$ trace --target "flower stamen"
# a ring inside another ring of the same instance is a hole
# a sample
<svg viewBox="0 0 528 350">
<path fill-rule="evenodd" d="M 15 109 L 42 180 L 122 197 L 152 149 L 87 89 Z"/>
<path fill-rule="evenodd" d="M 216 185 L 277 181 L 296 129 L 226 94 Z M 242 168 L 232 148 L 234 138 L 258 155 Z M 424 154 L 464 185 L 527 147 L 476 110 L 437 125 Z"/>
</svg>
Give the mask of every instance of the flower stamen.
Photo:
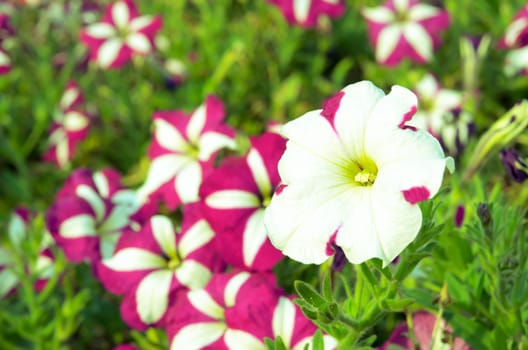
<svg viewBox="0 0 528 350">
<path fill-rule="evenodd" d="M 376 178 L 376 174 L 371 172 L 367 169 L 363 169 L 363 170 L 356 174 L 354 178 L 354 181 L 362 186 L 370 186 L 374 184 Z"/>
</svg>

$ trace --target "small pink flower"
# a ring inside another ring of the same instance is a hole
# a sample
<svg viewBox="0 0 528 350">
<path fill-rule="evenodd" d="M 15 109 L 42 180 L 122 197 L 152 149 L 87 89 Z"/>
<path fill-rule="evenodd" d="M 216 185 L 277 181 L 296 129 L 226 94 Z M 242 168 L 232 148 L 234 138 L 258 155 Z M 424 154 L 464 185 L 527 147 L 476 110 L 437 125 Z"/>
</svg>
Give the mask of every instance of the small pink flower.
<svg viewBox="0 0 528 350">
<path fill-rule="evenodd" d="M 12 69 L 11 60 L 7 53 L 0 47 L 0 75 L 6 74 Z"/>
<path fill-rule="evenodd" d="M 250 139 L 252 146 L 244 158 L 229 158 L 224 164 L 214 171 L 205 180 L 200 189 L 205 216 L 218 235 L 216 240 L 218 248 L 226 262 L 238 268 L 263 271 L 271 269 L 283 256 L 281 252 L 274 248 L 267 237 L 267 231 L 263 223 L 264 211 L 280 181 L 277 168 L 277 164 L 285 148 L 286 140 L 277 134 L 266 132 L 263 136 Z"/>
<path fill-rule="evenodd" d="M 267 0 L 271 3 L 279 7 L 287 21 L 292 24 L 296 24 L 306 28 L 307 27 L 312 27 L 316 26 L 320 17 L 325 15 L 334 18 L 341 16 L 345 10 L 345 4 L 343 0 Z"/>
<path fill-rule="evenodd" d="M 423 4 L 416 0 L 387 0 L 384 5 L 374 8 L 366 8 L 363 13 L 367 20 L 369 36 L 374 47 L 377 62 L 389 66 L 394 66 L 401 62 L 404 58 L 408 58 L 418 63 L 430 62 L 433 57 L 433 52 L 440 44 L 440 32 L 448 27 L 450 22 L 448 12 L 428 4 Z"/>
<path fill-rule="evenodd" d="M 58 194 L 55 202 L 48 210 L 46 221 L 48 229 L 57 243 L 64 251 L 66 256 L 70 261 L 79 262 L 87 259 L 92 262 L 98 261 L 101 257 L 105 258 L 110 257 L 121 234 L 139 229 L 141 223 L 149 217 L 155 208 L 149 203 L 140 202 L 135 195 L 135 192 L 121 186 L 119 174 L 110 170 L 92 173 L 90 169 L 77 169 L 72 174 Z"/>
<path fill-rule="evenodd" d="M 198 201 L 198 191 L 203 179 L 213 170 L 216 153 L 224 148 L 235 149 L 234 131 L 223 124 L 225 114 L 222 102 L 215 97 L 209 95 L 204 104 L 188 115 L 180 110 L 175 111 L 157 112 L 153 115 L 155 129 L 152 143 L 149 148 L 150 168 L 146 181 L 138 191 L 140 195 L 146 197 L 151 196 L 160 197 L 172 210 L 179 205 Z"/>
<path fill-rule="evenodd" d="M 228 274 L 216 274 L 205 288 L 191 291 L 187 293 L 175 303 L 169 311 L 167 319 L 167 329 L 171 350 L 190 349 L 188 350 L 207 349 L 226 350 L 230 349 L 265 350 L 266 347 L 263 342 L 264 337 L 273 338 L 273 329 L 272 325 L 273 311 L 272 305 L 276 305 L 279 297 L 282 293 L 276 286 L 276 282 L 272 273 L 263 273 L 253 274 L 235 271 Z"/>
<path fill-rule="evenodd" d="M 162 22 L 160 17 L 140 16 L 132 0 L 118 0 L 107 7 L 102 21 L 88 26 L 80 34 L 81 41 L 89 48 L 91 60 L 96 62 L 101 68 L 118 68 L 124 65 L 135 55 L 147 55 L 154 51 L 154 36 L 161 29 Z"/>
<path fill-rule="evenodd" d="M 498 46 L 500 48 L 509 50 L 506 55 L 504 66 L 505 75 L 512 76 L 517 74 L 528 75 L 528 5 L 524 5 L 515 16 L 513 20 L 507 27 L 503 36 L 500 40 Z"/>
<path fill-rule="evenodd" d="M 435 330 L 436 316 L 430 313 L 421 311 L 414 314 L 413 318 L 414 334 L 419 344 L 419 349 L 431 349 L 433 338 L 434 337 L 440 338 L 436 341 L 442 341 L 442 334 L 434 334 Z M 399 348 L 413 350 L 415 348 L 412 342 L 408 336 L 406 336 L 409 331 L 406 323 L 398 325 L 390 337 L 378 350 L 387 350 L 392 349 L 395 345 Z M 446 348 L 456 350 L 471 350 L 471 347 L 464 342 L 461 338 L 455 338 L 452 344 L 445 343 L 439 344 L 433 348 Z M 440 326 L 437 328 L 438 332 L 451 332 L 451 328 L 442 320 L 440 320 Z"/>
<path fill-rule="evenodd" d="M 223 270 L 224 266 L 212 245 L 215 234 L 207 223 L 201 217 L 198 206 L 194 204 L 185 207 L 182 233 L 176 232 L 169 218 L 159 215 L 153 216 L 147 224 L 138 232 L 121 236 L 113 256 L 98 264 L 98 276 L 105 287 L 112 292 L 125 295 L 121 307 L 121 314 L 127 325 L 143 331 L 150 325 L 159 325 L 171 304 L 175 301 L 179 292 L 204 287 L 209 281 L 213 273 Z"/>
<path fill-rule="evenodd" d="M 462 92 L 455 90 L 443 88 L 432 74 L 426 74 L 418 83 L 414 89 L 419 101 L 419 107 L 416 113 L 408 125 L 420 128 L 428 131 L 439 140 L 448 153 L 452 155 L 459 154 L 460 152 L 468 142 L 473 130 L 473 120 L 472 115 L 462 109 L 463 105 L 463 96 Z"/>
<path fill-rule="evenodd" d="M 85 111 L 82 105 L 84 98 L 82 93 L 76 82 L 70 80 L 61 98 L 56 112 L 53 117 L 53 121 L 49 133 L 48 148 L 42 157 L 47 161 L 55 163 L 59 167 L 65 167 L 71 160 L 78 144 L 86 138 L 88 134 L 91 120 L 91 116 Z"/>
<path fill-rule="evenodd" d="M 515 16 L 512 22 L 508 26 L 505 31 L 504 35 L 499 42 L 499 47 L 503 48 L 507 48 L 511 49 L 524 47 L 528 45 L 528 5 L 525 5 Z"/>
</svg>

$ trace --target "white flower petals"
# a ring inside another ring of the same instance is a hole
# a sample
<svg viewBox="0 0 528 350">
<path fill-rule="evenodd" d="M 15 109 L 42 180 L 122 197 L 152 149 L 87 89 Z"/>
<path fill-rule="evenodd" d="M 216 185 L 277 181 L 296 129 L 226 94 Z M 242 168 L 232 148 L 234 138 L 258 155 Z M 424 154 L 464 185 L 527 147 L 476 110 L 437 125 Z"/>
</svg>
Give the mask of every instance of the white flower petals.
<svg viewBox="0 0 528 350">
<path fill-rule="evenodd" d="M 137 310 L 142 322 L 146 324 L 152 324 L 160 320 L 167 309 L 169 300 L 169 291 L 172 279 L 172 272 L 167 270 L 158 270 L 151 273 L 141 280 L 137 288 L 136 295 Z"/>
<path fill-rule="evenodd" d="M 226 325 L 220 322 L 203 322 L 201 323 L 194 323 L 184 327 L 176 333 L 172 340 L 170 350 L 179 350 L 183 349 L 190 350 L 200 350 L 215 342 L 223 336 L 226 329 Z"/>
<path fill-rule="evenodd" d="M 126 248 L 117 252 L 110 258 L 103 261 L 104 265 L 114 270 L 122 272 L 141 270 L 158 269 L 166 266 L 166 261 L 160 256 L 149 251 L 138 248 Z"/>
<path fill-rule="evenodd" d="M 446 158 L 437 140 L 425 131 L 408 128 L 405 123 L 410 119 L 416 110 L 416 95 L 404 88 L 395 85 L 387 96 L 370 83 L 360 82 L 347 87 L 324 107 L 323 116 L 332 120 L 335 132 L 325 130 L 325 124 L 317 121 L 313 113 L 318 111 L 310 112 L 283 126 L 289 139 L 287 148 L 279 164 L 279 172 L 284 185 L 280 193 L 276 193 L 266 210 L 264 218 L 270 240 L 280 250 L 293 259 L 305 263 L 322 263 L 334 252 L 333 245 L 341 247 L 347 259 L 353 263 L 359 263 L 375 257 L 387 264 L 399 254 L 415 237 L 421 225 L 421 212 L 416 203 L 434 196 L 440 186 L 445 168 L 451 165 L 451 158 Z M 319 115 L 319 120 L 330 122 Z M 355 138 L 355 142 L 349 142 L 349 138 Z"/>
<path fill-rule="evenodd" d="M 224 319 L 224 311 L 223 307 L 216 302 L 204 289 L 200 289 L 198 290 L 194 290 L 188 293 L 187 296 L 192 306 L 202 313 L 214 319 Z"/>
</svg>

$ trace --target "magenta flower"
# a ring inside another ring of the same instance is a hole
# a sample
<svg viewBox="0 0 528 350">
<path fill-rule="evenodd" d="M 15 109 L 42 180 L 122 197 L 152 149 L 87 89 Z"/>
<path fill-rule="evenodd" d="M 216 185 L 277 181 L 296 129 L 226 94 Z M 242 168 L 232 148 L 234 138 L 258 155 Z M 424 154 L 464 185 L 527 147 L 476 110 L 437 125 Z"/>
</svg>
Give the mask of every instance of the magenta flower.
<svg viewBox="0 0 528 350">
<path fill-rule="evenodd" d="M 515 16 L 513 20 L 506 29 L 504 35 L 499 42 L 499 47 L 510 51 L 506 54 L 504 71 L 507 75 L 511 76 L 519 73 L 524 75 L 528 75 L 528 5 L 525 5 Z"/>
<path fill-rule="evenodd" d="M 80 36 L 81 40 L 88 48 L 90 52 L 90 59 L 103 68 L 119 68 L 131 60 L 134 55 L 146 55 L 154 51 L 154 36 L 161 29 L 162 22 L 160 17 L 140 16 L 132 0 L 118 0 L 107 7 L 102 21 L 88 26 L 81 32 Z"/>
<path fill-rule="evenodd" d="M 271 3 L 279 7 L 287 21 L 292 24 L 296 24 L 306 28 L 307 27 L 312 27 L 316 26 L 320 17 L 325 15 L 334 18 L 341 16 L 345 10 L 345 3 L 341 0 L 267 0 Z"/>
<path fill-rule="evenodd" d="M 153 216 L 147 224 L 139 232 L 121 236 L 113 256 L 102 261 L 98 266 L 98 276 L 106 289 L 117 294 L 124 294 L 121 310 L 122 317 L 129 326 L 143 331 L 150 325 L 159 325 L 166 313 L 167 309 L 177 298 L 178 292 L 203 287 L 209 282 L 213 273 L 223 270 L 224 266 L 212 245 L 215 234 L 205 220 L 201 219 L 198 204 L 185 206 L 182 234 L 177 234 L 169 218 L 159 215 Z"/>
<path fill-rule="evenodd" d="M 413 318 L 414 334 L 419 344 L 418 343 L 420 349 L 438 349 L 471 350 L 471 347 L 464 342 L 461 338 L 456 338 L 450 343 L 443 343 L 446 337 L 443 336 L 445 332 L 451 332 L 451 328 L 442 320 L 440 320 L 440 324 L 438 328 L 436 328 L 438 334 L 435 334 L 436 315 L 430 313 L 421 311 L 414 314 Z M 390 337 L 379 349 L 382 350 L 388 350 L 395 347 L 398 348 L 413 350 L 415 348 L 411 340 L 406 335 L 409 331 L 406 324 L 402 323 L 395 329 Z M 434 341 L 435 346 L 431 346 Z"/>
<path fill-rule="evenodd" d="M 519 48 L 524 47 L 528 45 L 528 5 L 525 5 L 515 16 L 512 22 L 508 26 L 505 31 L 504 35 L 499 42 L 499 46 L 503 48 Z"/>
<path fill-rule="evenodd" d="M 0 75 L 7 74 L 11 69 L 11 60 L 7 53 L 0 47 Z"/>
<path fill-rule="evenodd" d="M 180 110 L 174 111 L 158 112 L 153 115 L 155 127 L 153 141 L 149 149 L 149 155 L 151 163 L 146 181 L 138 191 L 139 195 L 144 197 L 153 196 L 161 198 L 172 210 L 179 205 L 198 201 L 198 191 L 203 179 L 212 171 L 216 153 L 223 148 L 235 149 L 234 131 L 223 124 L 225 114 L 222 102 L 215 97 L 209 96 L 203 104 L 189 115 Z"/>
<path fill-rule="evenodd" d="M 100 259 L 110 257 L 122 232 L 138 230 L 143 221 L 150 216 L 155 208 L 151 203 L 139 202 L 134 192 L 121 186 L 119 174 L 111 170 L 92 173 L 90 169 L 77 169 L 72 174 L 58 194 L 55 203 L 49 208 L 46 219 L 48 229 L 59 246 L 63 249 L 68 260 L 75 262 L 86 260 L 94 262 Z"/>
<path fill-rule="evenodd" d="M 259 137 L 250 139 L 252 146 L 244 158 L 231 158 L 207 177 L 201 187 L 200 194 L 206 218 L 217 233 L 217 246 L 226 262 L 238 268 L 263 271 L 271 269 L 283 256 L 281 252 L 274 248 L 267 237 L 267 231 L 263 223 L 264 209 L 268 204 L 275 189 L 280 181 L 277 168 L 277 164 L 285 148 L 286 141 L 279 134 L 267 133 Z"/>
<path fill-rule="evenodd" d="M 113 350 L 141 350 L 136 347 L 136 346 L 129 344 L 121 344 L 121 345 L 114 347 Z"/>
<path fill-rule="evenodd" d="M 281 296 L 278 301 L 273 311 L 272 325 L 273 331 L 273 337 L 276 338 L 280 336 L 287 349 L 296 350 L 303 350 L 308 344 L 308 349 L 311 349 L 312 338 L 317 328 L 310 320 L 305 317 L 299 307 L 287 297 Z M 337 340 L 328 335 L 323 335 L 324 350 L 331 350 L 337 348 Z"/>
<path fill-rule="evenodd" d="M 263 342 L 264 337 L 273 338 L 272 319 L 274 310 L 269 306 L 277 304 L 281 291 L 277 289 L 274 277 L 271 273 L 262 273 L 235 272 L 215 275 L 204 289 L 193 290 L 187 293 L 175 303 L 169 312 L 167 329 L 170 343 L 170 350 L 186 349 L 191 350 L 205 349 L 232 350 L 263 350 L 267 349 Z"/>
<path fill-rule="evenodd" d="M 448 12 L 428 4 L 423 4 L 416 0 L 387 0 L 382 7 L 366 8 L 363 13 L 367 20 L 369 36 L 375 51 L 376 62 L 389 66 L 394 66 L 401 62 L 404 58 L 408 58 L 418 63 L 430 62 L 433 57 L 433 52 L 440 44 L 440 32 L 448 27 L 450 22 Z"/>
<path fill-rule="evenodd" d="M 528 179 L 528 159 L 523 158 L 514 148 L 508 148 L 501 150 L 500 155 L 501 160 L 504 167 L 507 173 L 512 180 L 518 183 L 522 183 Z"/>
<path fill-rule="evenodd" d="M 84 98 L 82 93 L 76 82 L 70 80 L 61 98 L 56 112 L 53 117 L 53 121 L 49 133 L 48 148 L 42 157 L 47 161 L 55 163 L 59 167 L 65 167 L 71 160 L 78 144 L 86 138 L 88 134 L 91 120 L 91 116 L 85 111 L 82 105 Z"/>
</svg>

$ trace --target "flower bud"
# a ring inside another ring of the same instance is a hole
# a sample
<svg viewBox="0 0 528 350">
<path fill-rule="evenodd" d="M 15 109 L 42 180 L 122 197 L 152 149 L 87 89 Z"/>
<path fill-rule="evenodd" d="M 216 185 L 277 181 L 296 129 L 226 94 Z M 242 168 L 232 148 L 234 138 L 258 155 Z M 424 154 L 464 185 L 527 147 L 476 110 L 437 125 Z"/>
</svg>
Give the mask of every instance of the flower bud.
<svg viewBox="0 0 528 350">
<path fill-rule="evenodd" d="M 502 150 L 500 154 L 502 162 L 510 178 L 514 181 L 520 183 L 524 182 L 528 177 L 528 161 L 520 157 L 518 153 L 512 148 Z"/>
</svg>

